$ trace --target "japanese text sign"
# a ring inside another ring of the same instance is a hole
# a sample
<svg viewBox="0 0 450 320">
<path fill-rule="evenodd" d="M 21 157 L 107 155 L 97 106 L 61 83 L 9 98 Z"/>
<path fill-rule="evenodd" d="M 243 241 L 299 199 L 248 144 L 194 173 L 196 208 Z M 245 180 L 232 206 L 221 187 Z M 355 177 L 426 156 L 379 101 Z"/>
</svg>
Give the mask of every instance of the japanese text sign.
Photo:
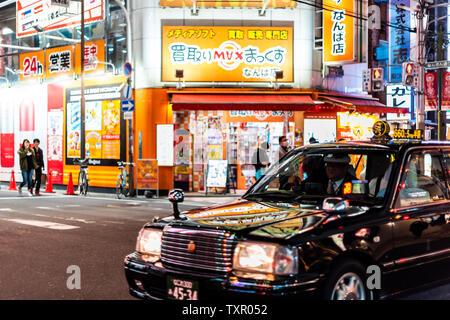
<svg viewBox="0 0 450 320">
<path fill-rule="evenodd" d="M 19 59 L 20 61 L 20 81 L 36 80 L 44 77 L 45 55 L 44 51 L 35 52 L 22 54 L 21 54 Z"/>
<path fill-rule="evenodd" d="M 98 41 L 90 42 L 86 42 L 85 46 L 84 63 L 85 64 L 84 69 L 85 73 L 103 72 L 105 69 L 105 65 L 96 63 L 95 61 L 105 62 L 105 40 L 100 40 Z M 78 44 L 75 49 L 76 65 L 76 73 L 81 75 L 81 55 L 80 53 L 81 49 L 81 45 Z"/>
<path fill-rule="evenodd" d="M 184 81 L 215 82 L 258 82 L 275 81 L 275 71 L 283 71 L 283 78 L 277 81 L 284 82 L 293 82 L 293 27 L 188 27 L 164 26 L 162 39 L 163 53 L 163 62 L 162 81 L 179 81 L 175 74 L 176 69 L 184 69 Z"/>
<path fill-rule="evenodd" d="M 409 112 L 413 112 L 413 101 L 414 103 L 412 87 L 399 84 L 400 85 L 386 85 L 386 104 L 388 107 L 401 108 L 408 108 Z M 410 119 L 410 113 L 405 114 L 387 113 L 387 120 L 391 121 L 408 120 Z"/>
<path fill-rule="evenodd" d="M 390 0 L 389 13 L 389 21 L 392 26 L 389 29 L 389 66 L 390 64 L 389 79 L 390 82 L 402 82 L 402 64 L 410 59 L 410 32 L 404 28 L 410 28 L 410 14 L 408 11 L 398 8 L 397 5 L 402 5 L 406 7 L 410 7 L 410 0 Z"/>
<path fill-rule="evenodd" d="M 212 7 L 216 8 L 233 7 L 242 7 L 246 8 L 250 7 L 257 8 L 262 8 L 264 4 L 265 0 L 254 1 L 249 1 L 223 0 L 212 1 L 210 0 L 206 1 L 196 0 L 196 7 Z M 193 0 L 160 0 L 160 6 L 165 7 L 193 7 Z M 289 0 L 269 0 L 266 7 L 269 8 L 279 8 L 294 7 L 296 6 L 296 2 Z"/>
<path fill-rule="evenodd" d="M 52 5 L 51 0 L 17 0 L 16 16 L 17 24 L 17 37 L 23 37 L 32 35 L 37 33 L 37 30 L 33 27 L 37 25 L 46 31 L 70 27 L 81 23 L 79 8 L 79 2 L 71 0 L 69 8 L 65 8 L 61 6 Z M 105 19 L 104 18 L 104 12 L 105 0 L 85 0 L 85 24 Z"/>
<path fill-rule="evenodd" d="M 354 0 L 323 0 L 323 26 L 324 30 L 323 39 L 324 50 L 323 57 L 325 63 L 330 63 L 348 61 L 354 61 L 354 27 L 355 19 L 351 16 L 355 13 L 354 6 Z"/>
<path fill-rule="evenodd" d="M 73 75 L 74 70 L 73 65 L 73 46 L 67 46 L 63 47 L 60 47 L 52 49 L 46 49 L 46 78 L 52 78 L 57 76 L 68 75 Z"/>
</svg>

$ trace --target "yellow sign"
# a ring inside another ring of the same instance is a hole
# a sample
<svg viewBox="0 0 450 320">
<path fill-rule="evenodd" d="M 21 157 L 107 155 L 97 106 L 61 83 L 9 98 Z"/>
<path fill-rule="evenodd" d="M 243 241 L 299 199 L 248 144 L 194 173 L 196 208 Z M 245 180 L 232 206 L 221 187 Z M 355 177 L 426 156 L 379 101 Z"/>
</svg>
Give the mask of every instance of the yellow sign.
<svg viewBox="0 0 450 320">
<path fill-rule="evenodd" d="M 73 51 L 73 46 L 65 46 L 46 50 L 46 78 L 51 78 L 60 76 L 65 75 L 73 76 L 74 68 Z"/>
<path fill-rule="evenodd" d="M 354 26 L 355 20 L 352 16 L 355 14 L 354 5 L 354 0 L 323 0 L 323 30 L 324 62 L 328 63 L 350 61 L 354 61 Z"/>
<path fill-rule="evenodd" d="M 337 140 L 343 139 L 348 140 L 369 140 L 373 135 L 373 125 L 377 122 L 378 118 L 374 115 L 370 115 L 350 113 L 346 112 L 347 113 L 337 113 Z"/>
<path fill-rule="evenodd" d="M 393 138 L 400 139 L 419 139 L 419 140 L 423 138 L 423 131 L 418 129 L 415 130 L 411 129 L 394 129 Z"/>
<path fill-rule="evenodd" d="M 26 53 L 20 55 L 20 80 L 21 82 L 30 80 L 34 80 L 38 79 L 43 78 L 45 65 L 45 56 L 44 51 L 37 51 L 39 52 Z"/>
<path fill-rule="evenodd" d="M 262 8 L 265 0 L 254 0 L 250 1 L 244 0 L 239 1 L 233 0 L 220 0 L 214 1 L 206 0 L 196 0 L 196 6 L 201 8 L 206 7 L 220 8 L 229 7 L 259 8 Z M 193 0 L 160 0 L 160 6 L 165 7 L 193 7 Z M 285 8 L 289 7 L 293 8 L 296 7 L 296 2 L 289 0 L 269 0 L 266 7 L 269 8 Z"/>
<path fill-rule="evenodd" d="M 158 189 L 158 160 L 145 160 L 139 159 L 137 162 L 137 189 Z"/>
<path fill-rule="evenodd" d="M 258 82 L 275 81 L 275 71 L 283 71 L 283 78 L 277 81 L 282 82 L 293 82 L 293 27 L 193 27 L 163 26 L 162 48 L 163 64 L 162 81 L 178 81 L 176 70 L 180 69 L 184 70 L 183 81 L 192 82 Z"/>
</svg>

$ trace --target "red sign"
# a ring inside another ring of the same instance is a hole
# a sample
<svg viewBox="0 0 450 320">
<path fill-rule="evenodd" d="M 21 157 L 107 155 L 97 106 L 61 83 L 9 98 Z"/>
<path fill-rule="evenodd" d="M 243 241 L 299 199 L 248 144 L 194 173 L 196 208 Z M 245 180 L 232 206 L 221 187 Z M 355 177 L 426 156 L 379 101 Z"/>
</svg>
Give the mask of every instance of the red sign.
<svg viewBox="0 0 450 320">
<path fill-rule="evenodd" d="M 426 99 L 425 106 L 425 111 L 435 111 L 437 110 L 438 100 L 438 95 L 437 76 L 437 72 L 429 72 L 425 73 L 425 96 L 426 94 L 425 101 Z"/>
<path fill-rule="evenodd" d="M 2 133 L 1 136 L 1 166 L 5 168 L 13 168 L 14 166 L 14 158 L 15 154 L 14 145 L 14 133 Z"/>
<path fill-rule="evenodd" d="M 445 71 L 443 75 L 443 82 L 442 93 L 441 110 L 445 111 L 449 111 L 450 109 L 450 72 Z"/>
</svg>

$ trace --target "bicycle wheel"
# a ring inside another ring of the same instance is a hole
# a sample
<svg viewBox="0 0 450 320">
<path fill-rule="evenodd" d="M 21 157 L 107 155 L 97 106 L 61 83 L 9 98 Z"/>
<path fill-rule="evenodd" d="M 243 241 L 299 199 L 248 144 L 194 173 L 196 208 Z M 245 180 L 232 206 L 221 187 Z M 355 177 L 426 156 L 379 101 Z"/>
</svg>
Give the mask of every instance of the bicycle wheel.
<svg viewBox="0 0 450 320">
<path fill-rule="evenodd" d="M 123 190 L 122 177 L 120 174 L 117 179 L 116 191 L 116 195 L 118 199 L 120 199 L 123 193 Z"/>
<path fill-rule="evenodd" d="M 78 185 L 78 189 L 79 195 L 87 195 L 88 184 L 86 174 L 86 172 L 82 170 L 79 174 Z"/>
</svg>

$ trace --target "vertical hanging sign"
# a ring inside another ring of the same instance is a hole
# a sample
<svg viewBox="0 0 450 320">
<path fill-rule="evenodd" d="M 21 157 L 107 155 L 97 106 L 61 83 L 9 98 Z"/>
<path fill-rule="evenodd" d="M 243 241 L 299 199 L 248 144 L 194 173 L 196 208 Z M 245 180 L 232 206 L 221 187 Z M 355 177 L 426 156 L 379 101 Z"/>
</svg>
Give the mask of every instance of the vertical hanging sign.
<svg viewBox="0 0 450 320">
<path fill-rule="evenodd" d="M 323 14 L 323 23 L 324 31 L 323 35 L 324 51 L 324 63 L 329 63 L 349 61 L 353 61 L 355 56 L 354 49 L 354 33 L 355 13 L 354 0 L 324 0 L 323 5 L 324 9 Z"/>
<path fill-rule="evenodd" d="M 389 21 L 391 26 L 389 28 L 389 82 L 402 82 L 402 63 L 408 61 L 410 58 L 410 33 L 408 29 L 410 26 L 410 13 L 403 9 L 398 8 L 397 5 L 401 5 L 406 7 L 410 7 L 410 0 L 390 0 L 389 13 Z"/>
</svg>

